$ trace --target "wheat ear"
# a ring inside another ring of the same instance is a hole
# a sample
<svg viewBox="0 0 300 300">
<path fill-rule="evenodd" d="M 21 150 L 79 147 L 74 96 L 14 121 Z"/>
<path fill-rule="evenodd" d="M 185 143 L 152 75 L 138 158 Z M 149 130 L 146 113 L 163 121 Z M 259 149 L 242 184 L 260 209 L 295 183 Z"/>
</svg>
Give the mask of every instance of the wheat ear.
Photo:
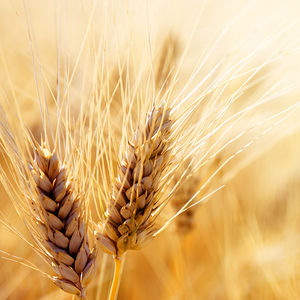
<svg viewBox="0 0 300 300">
<path fill-rule="evenodd" d="M 161 205 L 159 197 L 160 183 L 162 176 L 164 170 L 170 161 L 170 155 L 169 146 L 172 122 L 169 117 L 170 113 L 170 109 L 166 109 L 162 106 L 157 109 L 154 108 L 148 113 L 145 125 L 138 128 L 133 141 L 129 143 L 125 154 L 118 168 L 118 177 L 114 179 L 113 189 L 106 212 L 107 218 L 103 225 L 97 233 L 97 237 L 103 250 L 115 256 L 115 269 L 113 282 L 111 288 L 109 299 L 113 300 L 117 298 L 118 285 L 120 274 L 120 258 L 127 250 L 134 249 L 140 249 L 146 242 L 151 240 L 155 231 L 155 221 L 156 217 L 155 212 Z"/>
<path fill-rule="evenodd" d="M 42 232 L 39 238 L 41 244 L 45 249 L 47 259 L 52 266 L 56 276 L 51 277 L 54 283 L 66 292 L 75 294 L 82 298 L 85 298 L 85 288 L 91 277 L 95 269 L 96 249 L 90 250 L 86 225 L 84 221 L 80 202 L 78 197 L 73 193 L 73 180 L 69 177 L 65 168 L 61 166 L 56 154 L 49 151 L 45 147 L 41 147 L 36 150 L 34 164 L 32 167 L 32 174 L 37 187 L 39 201 L 34 203 L 34 210 L 39 212 L 37 222 Z"/>
<path fill-rule="evenodd" d="M 193 172 L 191 159 L 187 159 L 189 160 L 183 162 L 182 166 L 176 171 L 174 176 L 170 184 L 171 188 L 174 188 L 179 182 L 183 181 L 183 175 L 185 178 L 184 182 L 176 190 L 171 201 L 170 202 L 173 207 L 175 212 L 178 212 L 193 196 L 199 188 L 201 181 L 200 171 L 197 175 Z M 177 216 L 175 222 L 177 231 L 180 235 L 184 235 L 192 231 L 195 225 L 194 215 L 195 216 L 196 207 L 193 207 L 186 210 L 182 213 Z"/>
<path fill-rule="evenodd" d="M 159 204 L 157 199 L 158 185 L 164 168 L 168 165 L 170 158 L 168 146 L 172 122 L 169 117 L 170 109 L 165 109 L 161 107 L 157 109 L 155 107 L 147 116 L 146 124 L 137 130 L 133 141 L 128 143 L 127 149 L 122 161 L 119 165 L 118 170 L 118 177 L 114 180 L 113 190 L 106 213 L 107 218 L 103 226 L 97 234 L 97 237 L 103 250 L 119 258 L 126 251 L 132 249 L 140 249 L 151 237 L 154 231 L 155 217 L 151 215 L 157 208 Z"/>
</svg>

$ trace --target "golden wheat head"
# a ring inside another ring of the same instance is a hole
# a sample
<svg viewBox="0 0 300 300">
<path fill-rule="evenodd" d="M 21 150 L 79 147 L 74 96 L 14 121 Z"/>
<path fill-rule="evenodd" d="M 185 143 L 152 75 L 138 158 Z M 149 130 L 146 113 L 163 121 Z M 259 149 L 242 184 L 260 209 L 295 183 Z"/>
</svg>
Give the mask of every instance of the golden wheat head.
<svg viewBox="0 0 300 300">
<path fill-rule="evenodd" d="M 51 264 L 56 275 L 51 278 L 55 284 L 65 291 L 69 293 L 75 294 L 81 297 L 85 297 L 85 288 L 88 283 L 95 268 L 96 261 L 95 248 L 90 248 L 87 234 L 86 225 L 82 216 L 82 211 L 79 198 L 73 193 L 73 180 L 69 177 L 66 169 L 61 165 L 55 152 L 52 153 L 44 147 L 36 149 L 34 164 L 32 167 L 32 174 L 37 188 L 39 201 L 33 200 L 33 207 L 40 217 L 35 221 L 40 228 L 42 233 L 39 239 L 46 250 L 48 255 L 48 260 Z"/>
<path fill-rule="evenodd" d="M 158 108 L 153 108 L 147 116 L 147 120 L 145 125 L 137 130 L 133 141 L 128 143 L 127 150 L 118 168 L 118 177 L 115 179 L 110 201 L 106 213 L 107 219 L 103 225 L 101 231 L 97 233 L 97 237 L 104 251 L 119 257 L 126 251 L 132 249 L 139 249 L 150 239 L 154 231 L 154 222 L 155 218 L 152 215 L 157 208 L 157 204 L 158 200 L 156 195 L 163 170 L 168 165 L 170 156 L 168 146 L 172 122 L 169 116 L 170 109 Z"/>
</svg>

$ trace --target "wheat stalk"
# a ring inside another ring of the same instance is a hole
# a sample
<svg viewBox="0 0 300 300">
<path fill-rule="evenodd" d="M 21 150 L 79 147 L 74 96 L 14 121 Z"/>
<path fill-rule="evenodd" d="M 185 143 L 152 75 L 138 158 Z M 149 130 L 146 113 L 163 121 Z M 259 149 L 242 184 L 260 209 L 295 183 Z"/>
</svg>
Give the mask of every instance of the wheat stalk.
<svg viewBox="0 0 300 300">
<path fill-rule="evenodd" d="M 52 153 L 44 147 L 40 147 L 36 150 L 34 163 L 32 167 L 32 174 L 37 188 L 39 201 L 32 200 L 33 208 L 39 218 L 36 219 L 36 223 L 40 228 L 42 233 L 39 239 L 47 254 L 46 258 L 51 264 L 56 275 L 51 277 L 54 283 L 66 292 L 78 295 L 83 298 L 85 297 L 85 289 L 92 276 L 96 263 L 96 248 L 90 249 L 87 233 L 87 226 L 84 221 L 79 198 L 73 192 L 73 182 L 72 178 L 68 177 L 67 170 L 61 165 L 55 152 Z"/>
<path fill-rule="evenodd" d="M 139 249 L 152 238 L 155 231 L 155 213 L 160 205 L 158 194 L 159 190 L 159 184 L 164 170 L 170 161 L 170 157 L 169 144 L 172 122 L 170 118 L 170 108 L 161 107 L 152 109 L 147 115 L 147 119 L 145 125 L 137 129 L 133 141 L 129 142 L 127 149 L 118 168 L 118 177 L 114 180 L 113 189 L 106 213 L 107 218 L 102 226 L 101 224 L 96 234 L 102 249 L 115 257 L 115 273 L 110 295 L 110 299 L 115 299 L 117 292 L 120 268 L 120 258 L 127 250 L 134 249 Z"/>
</svg>

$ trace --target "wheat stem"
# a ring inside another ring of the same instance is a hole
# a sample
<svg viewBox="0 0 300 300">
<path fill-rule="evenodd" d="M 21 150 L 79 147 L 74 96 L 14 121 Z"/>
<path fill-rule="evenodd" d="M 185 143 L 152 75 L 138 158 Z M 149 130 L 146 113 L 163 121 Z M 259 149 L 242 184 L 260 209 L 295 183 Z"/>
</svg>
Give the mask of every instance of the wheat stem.
<svg viewBox="0 0 300 300">
<path fill-rule="evenodd" d="M 98 282 L 96 291 L 96 295 L 95 299 L 98 300 L 102 299 L 103 293 L 102 287 L 104 286 L 104 283 L 107 266 L 107 261 L 108 255 L 104 254 L 101 261 L 101 266 L 100 273 L 98 277 Z M 107 290 L 106 292 L 108 292 Z"/>
<path fill-rule="evenodd" d="M 109 300 L 115 300 L 117 296 L 119 284 L 120 275 L 121 263 L 121 259 L 117 257 L 114 259 L 115 265 L 113 281 L 111 287 L 109 298 Z"/>
</svg>

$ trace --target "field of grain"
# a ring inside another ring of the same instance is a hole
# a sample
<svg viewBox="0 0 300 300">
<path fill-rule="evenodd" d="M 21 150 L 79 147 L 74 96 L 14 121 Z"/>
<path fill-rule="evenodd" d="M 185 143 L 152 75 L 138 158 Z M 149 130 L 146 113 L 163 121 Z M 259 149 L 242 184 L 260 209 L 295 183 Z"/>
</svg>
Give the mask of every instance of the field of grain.
<svg viewBox="0 0 300 300">
<path fill-rule="evenodd" d="M 90 299 L 131 300 L 208 299 L 214 300 L 273 299 L 300 299 L 300 209 L 300 35 L 299 2 L 295 0 L 282 1 L 196 0 L 181 1 L 99 0 L 75 1 L 1 0 L 0 5 L 0 236 L 0 299 Z M 77 226 L 70 234 L 68 227 L 75 217 Z"/>
</svg>

